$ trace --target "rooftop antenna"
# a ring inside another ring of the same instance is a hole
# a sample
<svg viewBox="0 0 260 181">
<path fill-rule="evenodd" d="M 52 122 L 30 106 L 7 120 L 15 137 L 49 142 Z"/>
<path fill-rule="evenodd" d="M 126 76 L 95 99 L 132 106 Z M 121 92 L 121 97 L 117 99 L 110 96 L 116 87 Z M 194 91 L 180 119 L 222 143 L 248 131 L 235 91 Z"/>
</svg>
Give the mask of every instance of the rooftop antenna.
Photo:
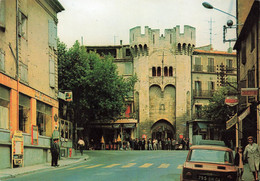
<svg viewBox="0 0 260 181">
<path fill-rule="evenodd" d="M 81 44 L 83 47 L 83 36 L 81 36 Z"/>
<path fill-rule="evenodd" d="M 210 45 L 212 45 L 212 23 L 215 21 L 212 21 L 212 17 L 211 17 L 209 22 L 210 24 L 210 30 L 209 28 L 210 32 Z"/>
<path fill-rule="evenodd" d="M 116 43 L 116 38 L 119 37 L 114 35 L 114 46 Z"/>
</svg>

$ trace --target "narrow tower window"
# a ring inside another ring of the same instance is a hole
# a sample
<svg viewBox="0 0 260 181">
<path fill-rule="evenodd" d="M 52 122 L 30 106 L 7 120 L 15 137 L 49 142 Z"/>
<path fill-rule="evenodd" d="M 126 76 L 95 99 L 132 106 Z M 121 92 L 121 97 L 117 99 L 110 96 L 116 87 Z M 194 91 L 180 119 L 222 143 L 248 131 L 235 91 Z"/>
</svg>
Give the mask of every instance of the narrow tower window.
<svg viewBox="0 0 260 181">
<path fill-rule="evenodd" d="M 170 65 L 169 70 L 169 76 L 173 76 L 173 69 Z"/>
<path fill-rule="evenodd" d="M 161 67 L 157 67 L 157 76 L 161 76 Z"/>
</svg>

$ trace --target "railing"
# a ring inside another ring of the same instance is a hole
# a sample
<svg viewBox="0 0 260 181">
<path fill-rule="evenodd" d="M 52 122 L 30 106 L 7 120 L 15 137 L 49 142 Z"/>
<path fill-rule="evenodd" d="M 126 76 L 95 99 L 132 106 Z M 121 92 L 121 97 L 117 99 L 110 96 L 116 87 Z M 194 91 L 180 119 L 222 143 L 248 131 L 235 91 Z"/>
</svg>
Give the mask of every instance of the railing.
<svg viewBox="0 0 260 181">
<path fill-rule="evenodd" d="M 211 98 L 213 96 L 214 90 L 193 90 L 193 96 L 199 98 Z"/>
<path fill-rule="evenodd" d="M 193 71 L 199 72 L 203 72 L 203 65 L 192 65 L 194 66 L 194 70 Z"/>
<path fill-rule="evenodd" d="M 232 67 L 226 67 L 226 73 L 231 74 L 237 73 L 236 72 L 236 68 Z"/>
<path fill-rule="evenodd" d="M 216 72 L 216 68 L 217 67 L 208 65 L 207 68 L 207 72 L 212 73 Z"/>
</svg>

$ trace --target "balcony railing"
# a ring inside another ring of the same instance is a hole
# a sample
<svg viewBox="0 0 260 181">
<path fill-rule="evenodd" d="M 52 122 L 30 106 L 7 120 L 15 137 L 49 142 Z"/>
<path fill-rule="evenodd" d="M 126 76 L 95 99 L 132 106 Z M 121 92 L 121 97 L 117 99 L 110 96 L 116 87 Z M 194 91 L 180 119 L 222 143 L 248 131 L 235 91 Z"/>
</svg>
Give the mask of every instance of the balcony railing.
<svg viewBox="0 0 260 181">
<path fill-rule="evenodd" d="M 203 70 L 203 65 L 194 65 L 194 71 L 198 72 L 202 72 Z"/>
<path fill-rule="evenodd" d="M 207 72 L 212 73 L 216 72 L 216 68 L 217 67 L 208 65 L 207 68 Z"/>
<path fill-rule="evenodd" d="M 197 98 L 211 98 L 213 96 L 214 90 L 193 90 L 193 96 Z"/>
<path fill-rule="evenodd" d="M 234 67 L 226 67 L 226 73 L 231 74 L 235 74 L 236 72 L 236 68 Z"/>
</svg>

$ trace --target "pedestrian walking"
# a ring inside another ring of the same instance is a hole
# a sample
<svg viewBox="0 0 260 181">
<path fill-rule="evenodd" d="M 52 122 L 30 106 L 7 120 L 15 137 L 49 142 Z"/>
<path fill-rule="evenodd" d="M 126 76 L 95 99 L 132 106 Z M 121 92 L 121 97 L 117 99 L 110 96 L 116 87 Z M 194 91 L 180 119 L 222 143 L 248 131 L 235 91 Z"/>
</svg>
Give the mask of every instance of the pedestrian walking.
<svg viewBox="0 0 260 181">
<path fill-rule="evenodd" d="M 60 151 L 59 142 L 58 144 L 58 139 L 54 139 L 52 144 L 51 147 L 51 155 L 52 157 L 51 166 L 55 166 L 55 167 L 59 166 L 58 164 L 58 160 Z"/>
<path fill-rule="evenodd" d="M 85 143 L 82 137 L 80 139 L 79 137 L 78 144 L 80 151 L 82 157 L 83 154 L 83 150 L 85 146 Z"/>
<path fill-rule="evenodd" d="M 182 150 L 185 150 L 186 146 L 186 142 L 184 137 L 181 142 L 182 146 Z"/>
<path fill-rule="evenodd" d="M 243 162 L 243 158 L 242 149 L 238 147 L 236 149 L 235 160 L 235 162 L 234 160 L 236 167 L 237 165 L 238 177 L 239 181 L 243 180 L 242 177 L 244 170 Z"/>
<path fill-rule="evenodd" d="M 258 180 L 259 163 L 260 151 L 259 147 L 255 142 L 254 144 L 253 137 L 251 136 L 248 137 L 248 143 L 250 143 L 246 146 L 243 154 L 245 159 L 249 160 L 248 161 L 249 168 L 253 175 L 255 180 Z"/>
<path fill-rule="evenodd" d="M 172 137 L 171 146 L 171 150 L 175 150 L 176 140 L 175 141 Z"/>
<path fill-rule="evenodd" d="M 148 150 L 153 150 L 152 143 L 151 137 L 150 139 L 149 137 L 148 144 Z"/>
<path fill-rule="evenodd" d="M 153 150 L 157 150 L 157 146 L 158 142 L 157 139 L 154 139 L 153 142 Z"/>
<path fill-rule="evenodd" d="M 190 145 L 189 138 L 186 138 L 186 149 L 189 150 Z"/>
</svg>

